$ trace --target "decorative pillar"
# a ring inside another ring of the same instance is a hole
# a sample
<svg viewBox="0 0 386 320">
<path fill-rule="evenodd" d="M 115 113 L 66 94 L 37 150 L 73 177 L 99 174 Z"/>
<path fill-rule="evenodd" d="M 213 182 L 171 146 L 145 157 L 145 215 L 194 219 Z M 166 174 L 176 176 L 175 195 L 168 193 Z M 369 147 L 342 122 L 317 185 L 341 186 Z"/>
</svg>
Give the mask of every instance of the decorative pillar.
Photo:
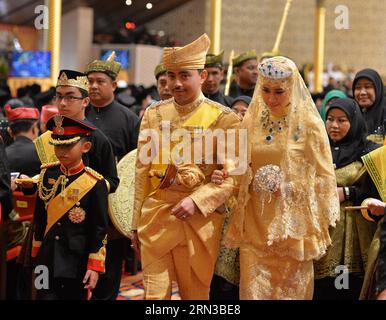
<svg viewBox="0 0 386 320">
<path fill-rule="evenodd" d="M 61 20 L 62 0 L 48 0 L 49 18 L 48 43 L 48 49 L 51 53 L 51 77 L 52 85 L 54 85 L 59 74 L 60 52 L 61 25 Z"/>
<path fill-rule="evenodd" d="M 212 0 L 212 9 L 211 30 L 211 44 L 210 51 L 211 53 L 218 54 L 220 51 L 221 28 L 221 14 L 222 0 Z"/>
<path fill-rule="evenodd" d="M 316 0 L 316 11 L 315 28 L 315 32 L 314 39 L 315 37 L 314 47 L 314 93 L 323 92 L 323 77 L 324 55 L 325 28 L 325 19 L 326 13 L 325 0 Z"/>
</svg>

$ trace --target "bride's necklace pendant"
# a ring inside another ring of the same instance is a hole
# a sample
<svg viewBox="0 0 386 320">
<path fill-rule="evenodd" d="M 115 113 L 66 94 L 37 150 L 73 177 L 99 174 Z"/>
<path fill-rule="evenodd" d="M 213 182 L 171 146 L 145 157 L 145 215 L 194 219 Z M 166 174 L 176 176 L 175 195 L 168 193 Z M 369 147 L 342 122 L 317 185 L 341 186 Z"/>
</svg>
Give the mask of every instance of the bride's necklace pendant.
<svg viewBox="0 0 386 320">
<path fill-rule="evenodd" d="M 273 142 L 274 138 L 274 130 L 272 127 L 268 129 L 268 134 L 265 138 L 265 143 L 269 144 Z"/>
<path fill-rule="evenodd" d="M 267 135 L 265 138 L 265 143 L 269 144 L 273 142 L 274 138 L 274 136 L 270 134 L 271 135 Z"/>
</svg>

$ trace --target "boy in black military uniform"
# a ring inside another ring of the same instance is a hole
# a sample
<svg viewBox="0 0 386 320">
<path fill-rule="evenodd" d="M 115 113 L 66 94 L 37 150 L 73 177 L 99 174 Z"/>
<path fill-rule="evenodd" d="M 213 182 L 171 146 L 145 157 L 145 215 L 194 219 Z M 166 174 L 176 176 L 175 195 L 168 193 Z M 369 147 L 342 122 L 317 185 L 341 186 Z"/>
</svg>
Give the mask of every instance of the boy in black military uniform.
<svg viewBox="0 0 386 320">
<path fill-rule="evenodd" d="M 107 219 L 107 187 L 102 175 L 83 165 L 82 154 L 90 151 L 91 145 L 90 138 L 92 133 L 96 128 L 84 121 L 57 115 L 48 121 L 47 128 L 52 131 L 50 143 L 54 145 L 56 156 L 60 162 L 43 165 L 38 186 L 38 198 L 35 213 L 36 223 L 34 229 L 32 256 L 36 257 L 35 266 L 43 265 L 47 267 L 49 272 L 49 288 L 37 288 L 37 299 L 47 300 L 60 299 L 72 299 L 79 300 L 87 298 L 87 289 L 94 290 L 100 274 L 105 271 Z"/>
</svg>

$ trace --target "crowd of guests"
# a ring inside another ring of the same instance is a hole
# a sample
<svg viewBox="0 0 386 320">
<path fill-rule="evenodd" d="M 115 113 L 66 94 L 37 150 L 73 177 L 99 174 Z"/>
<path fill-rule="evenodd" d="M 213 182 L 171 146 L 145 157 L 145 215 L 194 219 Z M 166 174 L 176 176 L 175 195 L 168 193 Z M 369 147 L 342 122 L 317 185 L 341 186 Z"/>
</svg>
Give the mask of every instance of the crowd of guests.
<svg viewBox="0 0 386 320">
<path fill-rule="evenodd" d="M 379 73 L 370 68 L 346 75 L 336 68 L 327 73 L 323 94 L 311 95 L 312 70 L 305 68 L 300 72 L 290 59 L 282 57 L 264 57 L 259 60 L 254 49 L 234 57 L 232 81 L 224 87 L 226 75 L 223 54 L 207 54 L 209 39 L 203 36 L 185 48 L 165 49 L 163 62 L 154 71 L 156 86 L 148 88 L 137 86 L 118 88 L 116 79 L 121 67 L 112 56 L 105 61 L 91 61 L 83 72 L 61 69 L 56 86 L 43 93 L 37 84 L 19 89 L 15 98 L 4 83 L 0 90 L 1 158 L 1 200 L 3 228 L 18 220 L 12 206 L 12 192 L 21 191 L 26 194 L 38 194 L 35 213 L 19 244 L 24 247 L 16 263 L 9 263 L 7 298 L 12 299 L 87 299 L 87 290 L 92 291 L 91 299 L 112 300 L 117 298 L 122 272 L 122 262 L 135 263 L 133 248 L 141 257 L 146 299 L 170 299 L 172 281 L 177 281 L 182 299 L 386 299 L 386 233 L 384 192 L 386 177 L 383 169 L 386 109 L 384 85 Z M 142 164 L 137 156 L 132 237 L 130 241 L 118 231 L 108 215 L 108 194 L 116 191 L 119 181 L 116 165 L 135 149 L 141 150 L 146 144 L 140 134 L 144 128 L 162 129 L 162 120 L 183 125 L 189 118 L 191 127 L 230 129 L 241 128 L 248 131 L 247 156 L 249 166 L 245 174 L 232 176 L 232 168 L 219 163 L 177 165 L 176 181 L 165 187 L 154 187 L 152 178 L 166 176 L 166 169 Z M 31 286 L 31 269 L 37 262 L 47 265 L 52 272 L 49 289 L 37 290 Z M 337 269 L 343 265 L 349 276 L 349 287 L 339 291 L 336 286 Z M 65 195 L 69 195 L 67 207 L 57 204 Z M 60 211 L 60 215 L 52 222 L 47 216 Z M 0 241 L 3 255 L 9 244 Z M 73 187 L 77 181 L 83 181 L 78 188 Z M 95 212 L 94 219 L 87 212 Z"/>
</svg>

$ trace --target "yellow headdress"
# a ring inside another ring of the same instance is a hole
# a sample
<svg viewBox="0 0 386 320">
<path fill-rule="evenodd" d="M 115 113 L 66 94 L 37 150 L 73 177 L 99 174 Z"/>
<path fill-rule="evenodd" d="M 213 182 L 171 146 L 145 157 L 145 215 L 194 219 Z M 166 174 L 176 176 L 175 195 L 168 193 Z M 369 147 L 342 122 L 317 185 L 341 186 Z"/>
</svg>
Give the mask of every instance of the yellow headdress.
<svg viewBox="0 0 386 320">
<path fill-rule="evenodd" d="M 109 57 L 105 61 L 101 60 L 95 60 L 87 65 L 87 67 L 85 72 L 88 76 L 89 73 L 96 72 L 101 72 L 105 73 L 113 79 L 117 79 L 116 78 L 121 68 L 121 64 L 115 60 L 116 55 L 114 50 Z"/>
<path fill-rule="evenodd" d="M 206 55 L 208 50 L 210 46 L 210 41 L 209 37 L 205 34 L 204 34 L 191 43 L 183 47 L 171 47 L 164 48 L 163 61 L 165 68 L 168 70 L 182 69 L 187 70 L 196 70 L 205 68 Z"/>
</svg>

